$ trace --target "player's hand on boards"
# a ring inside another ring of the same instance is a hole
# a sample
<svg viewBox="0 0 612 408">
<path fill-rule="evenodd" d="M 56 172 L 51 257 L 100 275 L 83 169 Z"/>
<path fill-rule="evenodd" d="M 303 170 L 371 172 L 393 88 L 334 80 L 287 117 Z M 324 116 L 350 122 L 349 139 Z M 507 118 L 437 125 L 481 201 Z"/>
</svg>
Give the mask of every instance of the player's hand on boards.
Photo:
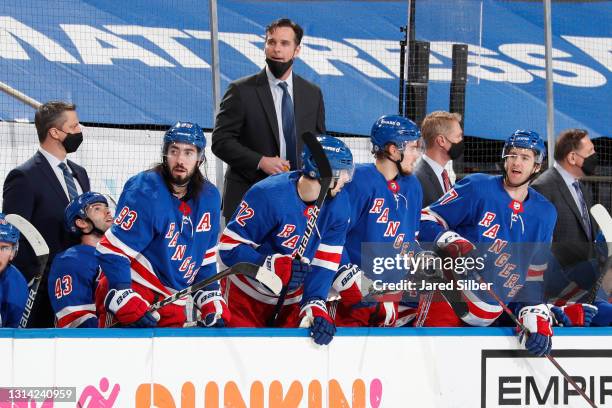
<svg viewBox="0 0 612 408">
<path fill-rule="evenodd" d="M 300 318 L 300 322 L 299 327 L 304 328 L 310 328 L 310 335 L 316 344 L 322 345 L 326 345 L 331 342 L 336 331 L 336 328 L 327 310 L 326 304 L 324 300 L 317 298 L 313 298 L 302 305 L 299 316 Z"/>
<path fill-rule="evenodd" d="M 435 244 L 440 254 L 444 256 L 448 256 L 452 258 L 457 258 L 466 256 L 475 249 L 474 244 L 455 232 L 451 231 L 443 231 L 435 238 Z"/>
<path fill-rule="evenodd" d="M 597 314 L 598 308 L 590 304 L 576 303 L 575 304 L 567 305 L 560 307 L 551 305 L 550 309 L 554 316 L 559 326 L 572 327 L 572 326 L 585 327 L 590 326 L 594 316 Z"/>
<path fill-rule="evenodd" d="M 303 282 L 307 274 L 310 272 L 311 268 L 309 264 L 298 260 L 289 255 L 276 254 L 266 257 L 263 266 L 278 276 L 281 280 L 284 286 L 288 286 L 288 290 L 291 291 L 297 289 Z"/>
<path fill-rule="evenodd" d="M 281 158 L 277 156 L 273 157 L 263 156 L 258 164 L 258 168 L 263 171 L 268 175 L 272 175 L 288 171 L 290 168 L 290 162 Z"/>
<path fill-rule="evenodd" d="M 201 313 L 201 319 L 197 323 L 199 327 L 225 327 L 227 323 L 231 320 L 231 313 L 226 303 L 219 290 L 202 289 L 193 294 L 194 303 L 197 306 Z"/>
<path fill-rule="evenodd" d="M 139 295 L 131 289 L 110 289 L 105 298 L 105 307 L 118 321 L 122 326 L 140 328 L 155 327 L 160 317 L 157 312 L 148 312 L 150 304 Z"/>
<path fill-rule="evenodd" d="M 538 356 L 543 356 L 549 354 L 552 346 L 552 337 L 553 333 L 552 326 L 553 320 L 548 307 L 545 303 L 540 305 L 526 306 L 520 310 L 518 316 L 519 320 L 530 333 L 527 333 L 518 327 L 517 330 L 521 344 L 531 353 Z"/>
</svg>

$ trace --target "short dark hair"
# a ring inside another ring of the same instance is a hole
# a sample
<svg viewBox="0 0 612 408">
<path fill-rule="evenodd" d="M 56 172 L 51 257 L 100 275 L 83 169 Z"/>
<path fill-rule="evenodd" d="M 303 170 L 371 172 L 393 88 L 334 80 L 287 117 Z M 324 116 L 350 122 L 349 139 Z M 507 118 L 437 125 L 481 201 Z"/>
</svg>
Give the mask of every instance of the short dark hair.
<svg viewBox="0 0 612 408">
<path fill-rule="evenodd" d="M 280 27 L 287 27 L 291 28 L 294 32 L 296 45 L 300 45 L 304 32 L 301 26 L 295 22 L 287 18 L 281 18 L 274 21 L 267 26 L 265 31 L 266 35 L 266 40 L 268 33 L 271 33 Z"/>
<path fill-rule="evenodd" d="M 74 104 L 61 101 L 49 101 L 39 107 L 35 114 L 35 124 L 37 131 L 39 142 L 42 143 L 45 141 L 49 129 L 63 125 L 62 119 L 65 111 L 76 111 L 76 105 Z"/>
<path fill-rule="evenodd" d="M 555 146 L 554 155 L 554 159 L 557 161 L 561 161 L 567 157 L 572 151 L 579 150 L 582 139 L 588 135 L 587 131 L 583 129 L 566 129 L 560 133 L 557 141 Z"/>
</svg>

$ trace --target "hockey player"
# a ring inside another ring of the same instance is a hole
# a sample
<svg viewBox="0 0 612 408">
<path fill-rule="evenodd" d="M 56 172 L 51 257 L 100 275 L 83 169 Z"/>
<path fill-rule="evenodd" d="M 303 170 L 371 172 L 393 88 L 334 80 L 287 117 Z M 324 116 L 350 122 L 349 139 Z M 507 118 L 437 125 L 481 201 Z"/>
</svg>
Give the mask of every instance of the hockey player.
<svg viewBox="0 0 612 408">
<path fill-rule="evenodd" d="M 93 192 L 86 192 L 74 198 L 65 209 L 65 227 L 74 236 L 79 237 L 81 243 L 70 248 L 55 257 L 50 269 L 48 286 L 49 296 L 56 317 L 55 326 L 59 328 L 69 327 L 92 328 L 98 327 L 98 318 L 96 312 L 94 296 L 98 282 L 100 269 L 95 253 L 96 246 L 104 234 L 113 223 L 113 217 L 109 208 L 107 199 L 101 194 Z"/>
<path fill-rule="evenodd" d="M 333 180 L 324 202 L 304 255 L 310 262 L 300 262 L 292 258 L 292 253 L 298 248 L 314 203 L 320 192 L 319 171 L 307 145 L 304 149 L 302 170 L 272 176 L 254 185 L 246 194 L 220 239 L 219 254 L 223 263 L 228 266 L 241 262 L 249 262 L 264 266 L 279 276 L 289 290 L 280 312 L 277 324 L 283 327 L 311 327 L 311 334 L 317 344 L 328 344 L 335 333 L 335 328 L 326 308 L 325 301 L 340 260 L 349 218 L 348 212 L 349 204 L 345 193 L 340 190 L 351 180 L 354 167 L 352 153 L 342 141 L 333 137 L 324 135 L 318 137 L 333 171 Z M 274 315 L 278 297 L 256 281 L 240 275 L 232 275 L 222 285 L 233 318 L 231 327 L 265 327 Z"/>
<path fill-rule="evenodd" d="M 549 308 L 543 302 L 543 276 L 549 254 L 548 250 L 556 220 L 556 210 L 552 204 L 528 185 L 540 168 L 545 155 L 545 144 L 536 132 L 517 130 L 505 142 L 502 153 L 503 176 L 476 174 L 464 178 L 436 202 L 422 212 L 420 235 L 420 242 L 433 242 L 440 252 L 454 259 L 465 257 L 469 254 L 477 261 L 479 254 L 485 268 L 474 267 L 492 289 L 506 304 L 511 303 L 517 305 L 518 317 L 532 333 L 528 338 L 520 333 L 523 344 L 532 353 L 542 355 L 550 352 L 553 320 Z M 432 303 L 425 321 L 425 326 L 458 326 L 464 324 L 476 326 L 486 326 L 492 324 L 503 312 L 502 307 L 484 290 L 464 290 L 463 295 L 470 312 L 460 320 L 446 300 Z M 466 280 L 474 279 L 467 273 L 461 277 Z"/>
<path fill-rule="evenodd" d="M 355 171 L 355 179 L 361 181 L 347 185 L 346 190 L 350 203 L 350 217 L 351 221 L 342 258 L 342 264 L 333 283 L 333 289 L 339 293 L 341 300 L 337 304 L 335 321 L 338 326 L 394 326 L 398 315 L 398 301 L 382 299 L 378 302 L 362 302 L 362 269 L 368 278 L 374 279 L 371 266 L 362 264 L 367 263 L 376 255 L 386 254 L 392 257 L 397 253 L 411 251 L 419 226 L 422 201 L 422 190 L 418 179 L 412 174 L 414 165 L 421 153 L 421 142 L 419 128 L 411 121 L 401 116 L 393 115 L 383 115 L 372 126 L 370 137 L 375 164 L 357 164 Z M 401 323 L 406 323 L 414 314 L 414 309 L 402 304 Z"/>
<path fill-rule="evenodd" d="M 123 326 L 148 327 L 159 325 L 179 327 L 184 325 L 186 318 L 184 301 L 170 304 L 153 313 L 147 310 L 151 304 L 175 292 L 211 276 L 216 273 L 216 248 L 220 216 L 220 195 L 215 186 L 205 179 L 199 168 L 205 160 L 204 152 L 206 139 L 202 130 L 196 123 L 178 122 L 163 135 L 162 163 L 129 179 L 126 184 L 119 200 L 113 226 L 107 231 L 97 247 L 97 254 L 104 276 L 101 280 L 95 302 L 101 306 Z M 207 327 L 221 327 L 228 323 L 231 317 L 219 290 L 220 286 L 216 283 L 194 293 L 193 299 L 202 316 L 200 324 Z M 105 318 L 100 315 L 102 324 L 109 325 Z M 104 294 L 106 285 L 109 293 Z"/>
<path fill-rule="evenodd" d="M 9 263 L 14 259 L 18 249 L 18 245 L 20 234 L 16 228 L 6 221 L 4 214 L 0 213 L 0 327 L 18 327 L 19 323 L 24 311 L 26 302 L 28 295 L 28 286 L 21 272 L 14 266 Z"/>
</svg>

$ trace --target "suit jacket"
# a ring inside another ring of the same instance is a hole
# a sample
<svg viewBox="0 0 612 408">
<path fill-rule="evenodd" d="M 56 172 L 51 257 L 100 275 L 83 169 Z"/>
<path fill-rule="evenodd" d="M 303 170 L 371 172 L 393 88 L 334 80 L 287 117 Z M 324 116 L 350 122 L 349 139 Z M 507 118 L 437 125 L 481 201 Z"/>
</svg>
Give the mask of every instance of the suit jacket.
<svg viewBox="0 0 612 408">
<path fill-rule="evenodd" d="M 53 327 L 53 312 L 49 303 L 47 291 L 47 273 L 55 255 L 73 245 L 79 242 L 66 231 L 64 224 L 64 211 L 68 203 L 68 198 L 46 158 L 40 152 L 36 152 L 29 160 L 9 172 L 5 180 L 3 188 L 3 213 L 8 214 L 12 213 L 18 214 L 30 221 L 35 228 L 40 232 L 49 247 L 50 252 L 44 277 L 37 295 L 35 307 L 30 318 L 32 327 Z M 29 282 L 39 270 L 35 254 L 27 242 L 22 237 L 18 253 L 13 263 L 24 275 Z M 69 160 L 67 163 L 84 193 L 90 190 L 90 183 L 87 173 L 84 168 Z"/>
<path fill-rule="evenodd" d="M 431 167 L 425 160 L 422 159 L 416 164 L 414 172 L 420 182 L 423 192 L 423 200 L 422 207 L 424 208 L 436 201 L 445 193 L 434 171 Z"/>
<path fill-rule="evenodd" d="M 215 155 L 228 164 L 225 179 L 223 198 L 223 215 L 227 218 L 231 217 L 243 196 L 250 186 L 266 177 L 265 173 L 257 168 L 259 162 L 262 156 L 276 156 L 280 155 L 279 133 L 274 104 L 265 69 L 257 74 L 240 79 L 230 84 L 221 102 L 212 136 L 212 150 Z M 320 88 L 293 73 L 293 97 L 298 153 L 297 169 L 301 167 L 301 154 L 303 143 L 300 136 L 305 132 L 325 133 L 325 118 L 323 98 Z"/>
<path fill-rule="evenodd" d="M 581 212 L 575 202 L 567 185 L 556 168 L 549 168 L 534 181 L 531 186 L 547 198 L 556 207 L 558 216 L 553 236 L 553 253 L 562 266 L 572 265 L 588 259 L 591 255 L 592 248 L 591 241 L 588 237 L 586 227 L 582 221 Z M 593 205 L 590 190 L 581 184 L 583 194 L 588 210 Z M 591 223 L 591 237 L 595 237 L 599 228 L 589 212 Z"/>
</svg>

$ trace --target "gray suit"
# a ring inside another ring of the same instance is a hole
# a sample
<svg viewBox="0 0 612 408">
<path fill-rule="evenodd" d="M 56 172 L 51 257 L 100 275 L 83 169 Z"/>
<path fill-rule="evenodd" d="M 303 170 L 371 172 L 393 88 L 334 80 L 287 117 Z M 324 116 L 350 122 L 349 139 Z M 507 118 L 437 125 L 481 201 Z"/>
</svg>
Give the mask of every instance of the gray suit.
<svg viewBox="0 0 612 408">
<path fill-rule="evenodd" d="M 414 173 L 417 177 L 421 185 L 423 192 L 423 198 L 422 207 L 424 208 L 436 201 L 445 193 L 434 171 L 431 167 L 425 160 L 421 159 L 415 167 Z"/>
<path fill-rule="evenodd" d="M 550 168 L 543 173 L 530 185 L 547 198 L 556 207 L 558 215 L 553 237 L 553 253 L 562 266 L 569 266 L 588 259 L 591 255 L 592 246 L 587 234 L 587 228 L 582 220 L 581 213 L 567 185 L 558 170 L 554 168 Z M 590 191 L 581 183 L 581 188 L 588 210 L 593 205 Z M 599 228 L 590 214 L 591 230 L 590 236 L 594 238 Z"/>
</svg>

